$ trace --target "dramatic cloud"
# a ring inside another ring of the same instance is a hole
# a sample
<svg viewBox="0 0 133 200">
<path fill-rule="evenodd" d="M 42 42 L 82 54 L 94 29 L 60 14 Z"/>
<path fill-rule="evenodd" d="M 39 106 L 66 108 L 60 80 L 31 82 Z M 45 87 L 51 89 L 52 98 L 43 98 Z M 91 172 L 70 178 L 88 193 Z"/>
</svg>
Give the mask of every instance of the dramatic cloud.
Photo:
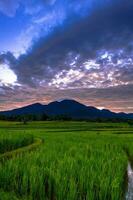
<svg viewBox="0 0 133 200">
<path fill-rule="evenodd" d="M 81 81 L 81 85 L 96 87 L 102 87 L 117 85 L 124 83 L 128 83 L 128 76 L 124 81 L 123 73 L 126 69 L 127 75 L 132 69 L 132 30 L 133 26 L 132 21 L 128 19 L 133 17 L 133 7 L 130 2 L 127 6 L 120 3 L 116 3 L 115 6 L 111 5 L 104 10 L 102 8 L 90 16 L 83 19 L 77 23 L 63 29 L 55 31 L 48 39 L 42 38 L 36 43 L 26 55 L 21 56 L 15 69 L 16 72 L 20 81 L 29 84 L 47 84 L 60 83 L 58 85 L 62 82 L 67 86 L 73 82 L 77 82 L 79 87 Z M 77 76 L 76 80 L 73 76 Z M 121 74 L 123 79 L 121 81 Z"/>
<path fill-rule="evenodd" d="M 133 85 L 130 85 L 130 87 L 126 86 L 119 86 L 110 88 L 100 89 L 93 88 L 89 89 L 65 89 L 61 90 L 57 89 L 50 89 L 46 87 L 39 87 L 38 89 L 31 87 L 25 87 L 15 86 L 15 88 L 10 88 L 5 86 L 1 87 L 0 88 L 1 95 L 0 100 L 0 109 L 2 110 L 6 110 L 19 107 L 24 106 L 28 104 L 39 102 L 45 104 L 52 101 L 62 99 L 74 99 L 78 101 L 87 105 L 98 106 L 96 107 L 110 109 L 117 112 L 133 112 Z"/>
<path fill-rule="evenodd" d="M 6 93 L 1 103 L 8 98 L 8 94 L 12 95 L 11 101 L 14 102 L 12 106 L 21 104 L 21 95 L 25 94 L 26 99 L 23 104 L 37 101 L 46 102 L 60 98 L 74 98 L 84 103 L 107 108 L 117 111 L 126 111 L 128 112 L 133 110 L 132 94 L 133 76 L 133 16 L 133 2 L 124 0 L 97 0 L 93 1 L 85 0 L 84 5 L 81 0 L 65 1 L 60 0 L 56 1 L 41 0 L 39 1 L 20 1 L 15 4 L 14 8 L 15 12 L 20 5 L 23 3 L 25 15 L 31 15 L 31 23 L 21 34 L 19 38 L 20 43 L 24 43 L 25 47 L 21 52 L 22 54 L 16 59 L 12 53 L 0 53 L 0 69 L 10 70 L 10 81 L 5 81 L 4 76 L 0 76 L 1 85 L 6 88 L 0 90 Z M 19 104 L 15 101 L 18 88 L 21 94 L 18 98 Z M 8 92 L 7 85 L 12 82 L 13 88 L 10 86 Z M 127 101 L 129 106 L 123 104 Z M 3 105 L 0 109 L 4 109 Z M 118 101 L 118 107 L 116 107 Z"/>
</svg>

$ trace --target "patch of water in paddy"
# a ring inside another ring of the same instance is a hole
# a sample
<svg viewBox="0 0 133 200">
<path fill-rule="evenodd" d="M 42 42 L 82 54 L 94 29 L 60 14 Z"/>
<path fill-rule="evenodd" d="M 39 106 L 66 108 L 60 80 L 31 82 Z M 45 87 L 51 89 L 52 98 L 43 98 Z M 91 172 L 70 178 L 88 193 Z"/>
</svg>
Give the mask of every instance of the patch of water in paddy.
<svg viewBox="0 0 133 200">
<path fill-rule="evenodd" d="M 127 171 L 128 179 L 128 189 L 126 195 L 126 200 L 133 200 L 133 171 L 130 163 L 128 163 Z"/>
</svg>

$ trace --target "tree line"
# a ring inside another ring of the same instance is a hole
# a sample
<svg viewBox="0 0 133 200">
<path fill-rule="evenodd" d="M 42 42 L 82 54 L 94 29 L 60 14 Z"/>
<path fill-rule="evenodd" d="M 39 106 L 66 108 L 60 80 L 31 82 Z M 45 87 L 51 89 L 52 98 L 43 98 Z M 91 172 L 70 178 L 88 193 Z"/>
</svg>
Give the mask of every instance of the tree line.
<svg viewBox="0 0 133 200">
<path fill-rule="evenodd" d="M 21 122 L 25 124 L 26 124 L 31 121 L 54 121 L 58 120 L 63 121 L 79 121 L 96 122 L 101 123 L 106 122 L 104 123 L 109 122 L 117 123 L 122 122 L 126 122 L 130 125 L 133 125 L 133 120 L 131 119 L 114 118 L 98 118 L 82 119 L 78 118 L 78 119 L 73 118 L 67 115 L 63 115 L 49 116 L 47 114 L 43 113 L 44 114 L 32 114 L 16 115 L 0 115 L 0 120 L 8 121 L 12 121 Z"/>
</svg>

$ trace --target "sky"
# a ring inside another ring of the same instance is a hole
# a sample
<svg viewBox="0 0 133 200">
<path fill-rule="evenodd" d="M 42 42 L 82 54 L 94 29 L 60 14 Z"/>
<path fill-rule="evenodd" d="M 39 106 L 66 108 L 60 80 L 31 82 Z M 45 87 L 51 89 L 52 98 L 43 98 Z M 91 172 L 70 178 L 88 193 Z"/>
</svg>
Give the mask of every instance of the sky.
<svg viewBox="0 0 133 200">
<path fill-rule="evenodd" d="M 12 109 L 38 102 L 44 104 L 48 104 L 49 102 L 64 99 L 74 99 L 89 106 L 94 106 L 100 109 L 109 109 L 116 112 L 125 112 L 129 113 L 133 112 L 133 1 L 129 0 L 0 0 L 0 111 L 5 110 Z"/>
</svg>

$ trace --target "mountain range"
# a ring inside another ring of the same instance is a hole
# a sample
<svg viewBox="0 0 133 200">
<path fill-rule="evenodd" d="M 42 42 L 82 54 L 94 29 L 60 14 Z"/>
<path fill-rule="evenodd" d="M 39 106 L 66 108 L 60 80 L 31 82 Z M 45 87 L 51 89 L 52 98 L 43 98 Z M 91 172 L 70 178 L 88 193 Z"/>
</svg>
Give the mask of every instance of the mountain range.
<svg viewBox="0 0 133 200">
<path fill-rule="evenodd" d="M 4 111 L 0 112 L 0 115 L 10 116 L 17 115 L 27 115 L 32 114 L 34 115 L 45 114 L 52 117 L 59 116 L 61 115 L 70 117 L 73 119 L 87 119 L 106 118 L 112 118 L 129 119 L 133 119 L 133 113 L 128 113 L 130 114 L 124 113 L 118 113 L 112 112 L 109 110 L 105 110 L 107 109 L 100 110 L 94 107 L 84 105 L 74 100 L 64 100 L 60 101 L 56 101 L 52 102 L 47 105 L 43 105 L 39 103 L 37 103 L 20 108 L 14 109 L 15 110 Z"/>
</svg>

